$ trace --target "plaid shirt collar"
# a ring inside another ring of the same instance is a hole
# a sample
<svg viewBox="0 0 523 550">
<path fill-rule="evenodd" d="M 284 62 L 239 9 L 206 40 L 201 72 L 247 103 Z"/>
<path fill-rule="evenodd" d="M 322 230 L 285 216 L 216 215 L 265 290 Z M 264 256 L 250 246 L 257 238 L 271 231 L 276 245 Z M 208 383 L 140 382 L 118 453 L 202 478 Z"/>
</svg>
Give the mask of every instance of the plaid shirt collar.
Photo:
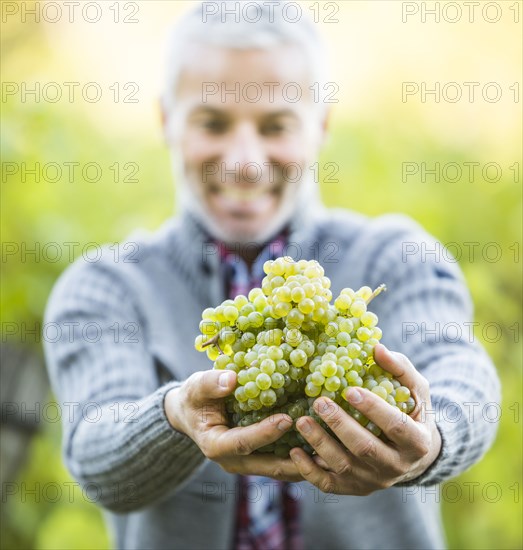
<svg viewBox="0 0 523 550">
<path fill-rule="evenodd" d="M 247 264 L 241 257 L 237 249 L 229 247 L 224 242 L 214 241 L 214 244 L 218 247 L 218 251 L 221 263 L 226 267 L 227 296 L 233 298 L 238 295 L 242 294 L 246 296 L 251 289 L 255 287 L 260 287 L 264 275 L 263 266 L 266 261 L 274 259 L 283 255 L 287 241 L 288 230 L 286 228 L 273 239 L 266 244 L 261 250 L 250 269 Z"/>
</svg>

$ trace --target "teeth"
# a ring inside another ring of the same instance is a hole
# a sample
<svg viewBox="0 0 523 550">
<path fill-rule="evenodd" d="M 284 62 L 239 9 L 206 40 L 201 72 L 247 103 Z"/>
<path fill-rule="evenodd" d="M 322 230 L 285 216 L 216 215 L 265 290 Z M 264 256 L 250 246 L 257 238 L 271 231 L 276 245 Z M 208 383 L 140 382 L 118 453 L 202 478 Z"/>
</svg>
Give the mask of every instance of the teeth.
<svg viewBox="0 0 523 550">
<path fill-rule="evenodd" d="M 246 191 L 245 190 L 230 188 L 220 189 L 221 194 L 226 197 L 238 200 L 251 200 L 268 194 L 273 190 L 262 188 L 258 188 Z"/>
</svg>

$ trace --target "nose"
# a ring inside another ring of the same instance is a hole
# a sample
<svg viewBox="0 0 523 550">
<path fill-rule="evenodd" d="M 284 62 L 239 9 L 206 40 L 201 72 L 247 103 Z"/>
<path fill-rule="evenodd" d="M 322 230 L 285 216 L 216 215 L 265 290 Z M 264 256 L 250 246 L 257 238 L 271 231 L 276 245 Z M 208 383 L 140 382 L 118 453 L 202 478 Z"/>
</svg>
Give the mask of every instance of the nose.
<svg viewBox="0 0 523 550">
<path fill-rule="evenodd" d="M 223 169 L 228 173 L 232 172 L 237 174 L 236 181 L 251 180 L 255 174 L 266 170 L 266 158 L 262 138 L 259 134 L 254 124 L 248 123 L 242 123 L 237 126 L 232 134 L 226 144 L 226 148 L 222 157 Z"/>
</svg>

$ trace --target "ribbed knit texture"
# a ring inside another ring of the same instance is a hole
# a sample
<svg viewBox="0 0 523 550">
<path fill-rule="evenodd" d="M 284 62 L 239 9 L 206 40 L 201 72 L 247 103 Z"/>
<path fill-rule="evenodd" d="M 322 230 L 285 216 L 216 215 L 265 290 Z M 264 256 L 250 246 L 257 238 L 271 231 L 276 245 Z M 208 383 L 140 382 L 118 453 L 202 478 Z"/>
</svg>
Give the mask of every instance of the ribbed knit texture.
<svg viewBox="0 0 523 550">
<path fill-rule="evenodd" d="M 62 338 L 45 344 L 47 363 L 58 401 L 79 403 L 73 418 L 64 417 L 64 456 L 72 475 L 82 483 L 97 484 L 101 505 L 119 513 L 138 511 L 131 516 L 111 516 L 119 547 L 228 548 L 232 543 L 233 512 L 225 498 L 216 510 L 213 503 L 202 504 L 207 482 L 228 482 L 232 477 L 209 463 L 191 439 L 171 429 L 162 406 L 166 392 L 195 371 L 212 367 L 206 358 L 192 349 L 202 309 L 225 299 L 217 251 L 208 244 L 206 236 L 189 216 L 168 223 L 152 237 L 129 238 L 138 244 L 138 254 L 115 261 L 111 250 L 97 263 L 78 262 L 65 272 L 53 291 L 46 314 L 46 323 L 58 323 L 62 328 Z M 472 321 L 472 303 L 458 265 L 433 256 L 409 255 L 408 243 L 433 245 L 434 240 L 407 217 L 391 215 L 371 220 L 347 211 L 321 211 L 306 224 L 297 217 L 291 232 L 289 254 L 319 259 L 332 281 L 333 295 L 346 286 L 387 284 L 388 292 L 375 300 L 372 309 L 378 314 L 387 347 L 405 354 L 430 382 L 432 400 L 438 422 L 443 441 L 442 452 L 427 472 L 409 484 L 432 485 L 456 476 L 471 466 L 487 451 L 495 436 L 497 424 L 484 420 L 480 413 L 484 403 L 500 401 L 499 382 L 492 363 L 478 343 L 469 341 L 466 330 L 458 341 L 417 334 L 406 336 L 404 323 L 433 325 Z M 434 548 L 442 545 L 437 506 L 423 504 L 419 496 L 404 500 L 405 492 L 400 486 L 366 497 L 337 497 L 336 513 L 329 512 L 329 526 L 315 525 L 329 505 L 319 503 L 313 491 L 303 490 L 307 549 L 324 542 L 326 547 L 359 548 L 363 531 L 370 548 Z M 394 520 L 374 530 L 372 520 L 379 502 L 387 506 Z M 190 531 L 187 507 L 192 506 L 191 515 L 214 510 L 201 530 Z M 101 338 L 91 342 L 81 332 L 88 322 L 101 327 Z M 81 410 L 92 401 L 99 405 L 100 418 L 93 422 L 95 407 L 82 417 Z M 346 518 L 360 510 L 361 519 L 347 529 Z M 161 503 L 180 511 L 162 518 Z M 471 422 L 465 402 L 479 403 Z M 448 403 L 461 407 L 461 417 L 455 421 Z M 403 517 L 409 529 L 398 529 Z"/>
</svg>

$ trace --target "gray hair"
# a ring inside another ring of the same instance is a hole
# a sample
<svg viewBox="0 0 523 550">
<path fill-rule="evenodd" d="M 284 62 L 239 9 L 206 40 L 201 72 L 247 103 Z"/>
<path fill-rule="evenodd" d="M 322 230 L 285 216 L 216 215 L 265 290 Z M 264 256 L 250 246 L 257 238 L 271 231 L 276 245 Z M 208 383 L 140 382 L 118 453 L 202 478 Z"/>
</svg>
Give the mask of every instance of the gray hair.
<svg viewBox="0 0 523 550">
<path fill-rule="evenodd" d="M 267 49 L 280 44 L 297 45 L 307 58 L 310 71 L 311 83 L 324 83 L 327 75 L 327 58 L 322 40 L 314 24 L 298 2 L 274 0 L 237 1 L 226 0 L 222 1 L 200 1 L 182 17 L 172 29 L 168 39 L 167 71 L 163 100 L 166 107 L 170 108 L 174 100 L 181 68 L 184 50 L 190 42 L 236 49 Z"/>
</svg>

